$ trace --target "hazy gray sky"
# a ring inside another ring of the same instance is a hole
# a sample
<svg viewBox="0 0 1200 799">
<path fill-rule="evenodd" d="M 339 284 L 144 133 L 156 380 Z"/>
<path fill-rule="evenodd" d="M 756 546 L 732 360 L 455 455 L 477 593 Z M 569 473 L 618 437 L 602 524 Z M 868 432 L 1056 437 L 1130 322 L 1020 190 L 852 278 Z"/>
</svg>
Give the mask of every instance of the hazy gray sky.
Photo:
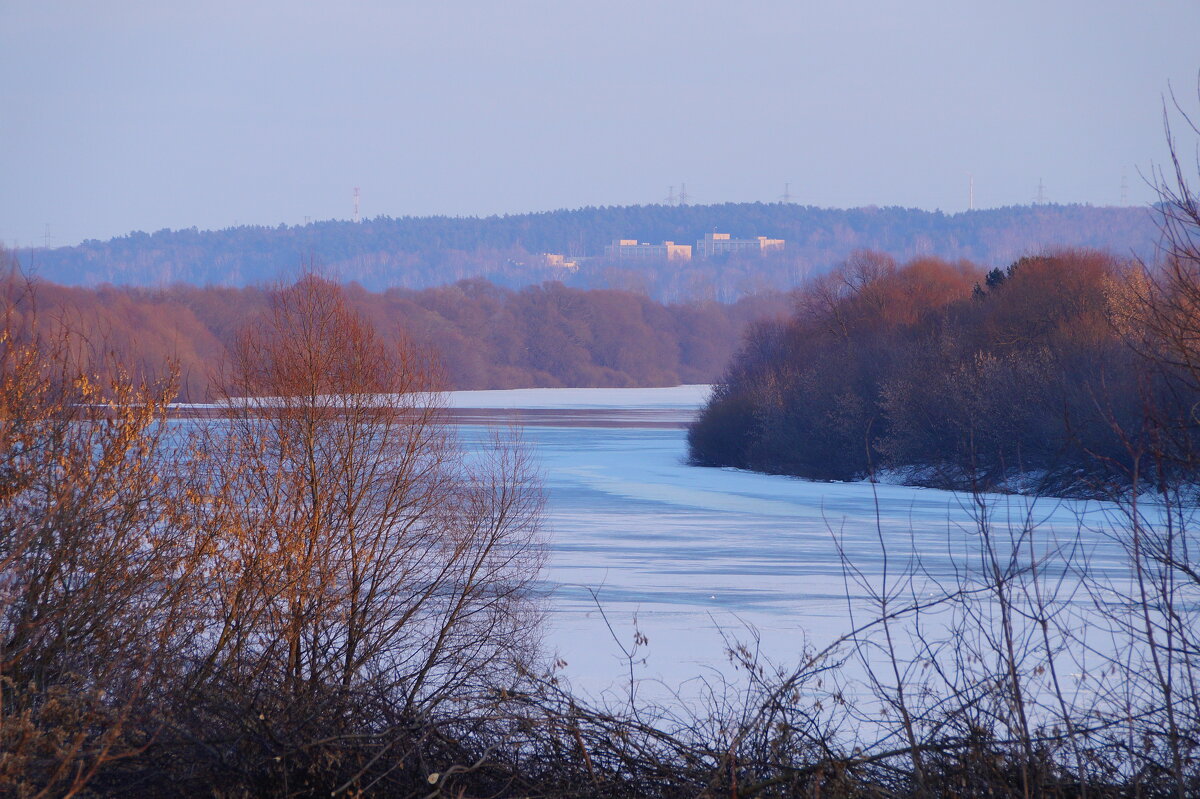
<svg viewBox="0 0 1200 799">
<path fill-rule="evenodd" d="M 212 228 L 351 217 L 353 187 L 361 187 L 361 215 L 483 214 L 661 201 L 683 182 L 694 202 L 777 200 L 788 182 L 794 202 L 824 206 L 897 205 L 958 212 L 968 205 L 968 173 L 974 174 L 976 207 L 1029 203 L 1042 179 L 1048 201 L 1119 204 L 1124 172 L 1131 204 L 1151 198 L 1138 173 L 1163 160 L 1162 97 L 1170 84 L 1195 109 L 1200 52 L 1199 0 L 1020 0 L 982 3 L 959 0 L 736 2 L 575 0 L 285 2 L 0 0 L 0 243 L 41 246 L 48 227 L 52 246 L 164 227 Z"/>
</svg>

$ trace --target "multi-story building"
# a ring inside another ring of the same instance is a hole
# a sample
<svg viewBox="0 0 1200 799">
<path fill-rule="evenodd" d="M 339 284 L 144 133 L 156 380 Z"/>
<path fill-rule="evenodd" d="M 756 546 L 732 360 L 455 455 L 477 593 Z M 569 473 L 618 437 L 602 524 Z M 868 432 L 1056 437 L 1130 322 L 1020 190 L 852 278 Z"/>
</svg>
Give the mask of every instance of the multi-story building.
<svg viewBox="0 0 1200 799">
<path fill-rule="evenodd" d="M 640 243 L 636 240 L 618 239 L 605 247 L 605 257 L 614 260 L 690 260 L 692 256 L 692 247 L 688 245 L 678 245 L 671 241 L 666 241 L 661 244 Z"/>
<path fill-rule="evenodd" d="M 751 239 L 731 239 L 730 234 L 713 232 L 705 235 L 703 239 L 697 241 L 695 251 L 698 257 L 709 257 L 722 254 L 744 252 L 761 253 L 773 250 L 783 249 L 785 241 L 781 239 L 772 239 L 762 236 Z"/>
</svg>

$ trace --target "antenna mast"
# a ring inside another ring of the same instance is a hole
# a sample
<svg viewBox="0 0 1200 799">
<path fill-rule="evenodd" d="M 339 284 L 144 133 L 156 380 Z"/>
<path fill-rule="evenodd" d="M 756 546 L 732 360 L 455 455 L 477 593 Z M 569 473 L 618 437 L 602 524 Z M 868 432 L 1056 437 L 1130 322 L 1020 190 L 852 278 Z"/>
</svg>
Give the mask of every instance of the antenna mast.
<svg viewBox="0 0 1200 799">
<path fill-rule="evenodd" d="M 357 224 L 360 220 L 359 206 L 360 202 L 360 191 L 359 187 L 355 187 L 353 196 L 354 200 L 354 210 L 353 221 Z"/>
<path fill-rule="evenodd" d="M 969 203 L 968 210 L 975 210 L 974 184 L 973 173 L 967 173 L 969 181 Z"/>
<path fill-rule="evenodd" d="M 1045 204 L 1046 201 L 1045 196 L 1045 190 L 1043 179 L 1039 177 L 1039 180 L 1035 204 Z"/>
<path fill-rule="evenodd" d="M 781 201 L 786 204 L 790 204 L 792 201 L 792 197 L 790 193 L 790 183 L 785 182 L 785 189 L 783 194 L 781 197 Z"/>
<path fill-rule="evenodd" d="M 1121 183 L 1120 187 L 1121 193 L 1121 206 L 1128 206 L 1128 191 L 1129 187 L 1126 173 L 1122 171 Z"/>
</svg>

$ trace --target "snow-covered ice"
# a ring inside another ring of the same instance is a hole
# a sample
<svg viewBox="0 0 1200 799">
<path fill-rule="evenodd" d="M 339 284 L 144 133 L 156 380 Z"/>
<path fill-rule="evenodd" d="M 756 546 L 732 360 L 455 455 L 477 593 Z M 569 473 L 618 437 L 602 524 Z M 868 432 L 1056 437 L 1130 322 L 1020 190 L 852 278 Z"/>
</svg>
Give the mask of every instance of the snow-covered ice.
<svg viewBox="0 0 1200 799">
<path fill-rule="evenodd" d="M 534 388 L 503 390 L 475 390 L 448 392 L 447 399 L 451 408 L 548 409 L 614 408 L 631 409 L 679 408 L 698 409 L 707 399 L 712 386 L 699 384 L 657 388 Z"/>
<path fill-rule="evenodd" d="M 685 430 L 624 427 L 526 427 L 522 433 L 543 473 L 548 496 L 547 521 L 551 553 L 545 577 L 550 588 L 548 644 L 567 661 L 566 676 L 589 691 L 629 676 L 608 624 L 624 646 L 632 647 L 635 625 L 650 641 L 638 651 L 637 677 L 677 685 L 692 677 L 725 667 L 723 629 L 744 640 L 755 630 L 768 657 L 784 663 L 797 661 L 806 643 L 823 646 L 851 629 L 851 611 L 859 622 L 872 612 L 862 589 L 846 583 L 840 552 L 871 581 L 894 575 L 918 555 L 929 580 L 951 579 L 978 548 L 977 511 L 967 497 L 936 490 L 866 483 L 823 483 L 731 470 L 686 466 Z M 1077 539 L 1082 527 L 1091 570 L 1117 567 L 1121 555 L 1115 543 L 1086 531 L 1103 525 L 1105 508 L 1093 503 L 997 496 L 989 500 L 993 523 L 1000 530 L 1035 524 L 1037 546 L 1044 552 Z M 703 402 L 708 390 L 685 386 L 677 390 L 531 390 L 521 402 L 537 402 L 540 408 L 589 407 L 638 409 L 646 401 Z M 481 395 L 507 392 L 458 392 L 450 396 L 455 407 L 483 407 Z M 467 425 L 462 434 L 469 441 L 483 429 Z"/>
</svg>

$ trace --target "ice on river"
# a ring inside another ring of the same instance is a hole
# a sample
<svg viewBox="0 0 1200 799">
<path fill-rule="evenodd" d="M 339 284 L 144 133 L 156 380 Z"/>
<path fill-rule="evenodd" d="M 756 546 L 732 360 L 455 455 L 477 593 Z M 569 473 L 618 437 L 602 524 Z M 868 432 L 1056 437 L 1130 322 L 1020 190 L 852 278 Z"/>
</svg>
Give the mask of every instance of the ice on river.
<svg viewBox="0 0 1200 799">
<path fill-rule="evenodd" d="M 875 584 L 894 578 L 919 555 L 929 591 L 958 574 L 977 551 L 979 510 L 968 497 L 942 491 L 862 482 L 822 483 L 738 471 L 686 466 L 685 430 L 635 427 L 530 426 L 522 433 L 543 473 L 548 497 L 546 518 L 551 552 L 545 576 L 551 591 L 547 644 L 569 663 L 564 672 L 576 685 L 593 692 L 630 675 L 620 647 L 633 648 L 635 626 L 650 642 L 637 650 L 636 678 L 674 685 L 726 666 L 724 632 L 745 640 L 755 631 L 768 657 L 783 664 L 797 660 L 806 643 L 824 647 L 874 610 L 860 587 L 846 580 L 842 557 Z M 1107 509 L 1094 503 L 990 497 L 989 522 L 1002 534 L 1028 526 L 1036 527 L 1035 546 L 1044 554 L 1059 546 L 1082 545 L 1090 569 L 1118 568 L 1120 549 L 1102 534 Z M 542 408 L 643 408 L 672 401 L 679 408 L 698 407 L 708 393 L 704 386 L 673 389 L 527 390 L 522 400 Z M 450 396 L 453 407 L 522 407 L 497 398 L 508 392 L 458 392 Z M 467 440 L 484 430 L 468 425 L 462 429 Z"/>
<path fill-rule="evenodd" d="M 534 409 L 594 409 L 609 408 L 634 409 L 672 408 L 698 409 L 707 399 L 711 389 L 709 385 L 682 385 L 662 388 L 534 388 L 503 390 L 473 390 L 449 392 L 447 398 L 449 407 L 463 408 Z"/>
</svg>

